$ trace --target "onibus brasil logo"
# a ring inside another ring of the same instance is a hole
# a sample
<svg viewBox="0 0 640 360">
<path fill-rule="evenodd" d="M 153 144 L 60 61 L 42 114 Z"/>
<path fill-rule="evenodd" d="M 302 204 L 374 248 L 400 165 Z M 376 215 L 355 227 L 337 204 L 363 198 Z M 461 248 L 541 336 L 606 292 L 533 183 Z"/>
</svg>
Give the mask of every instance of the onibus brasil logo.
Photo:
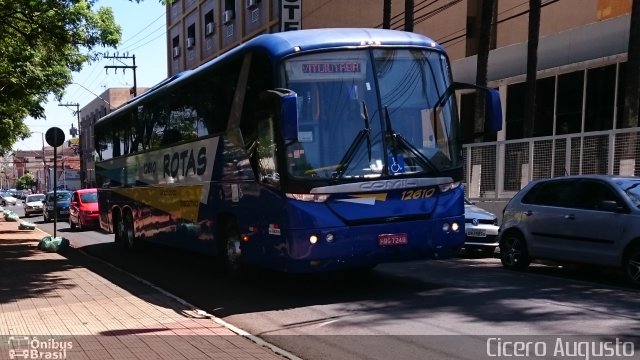
<svg viewBox="0 0 640 360">
<path fill-rule="evenodd" d="M 9 347 L 9 359 L 66 359 L 68 350 L 72 349 L 73 345 L 71 341 L 61 341 L 53 339 L 40 340 L 35 337 L 21 336 L 11 336 L 8 341 Z"/>
</svg>

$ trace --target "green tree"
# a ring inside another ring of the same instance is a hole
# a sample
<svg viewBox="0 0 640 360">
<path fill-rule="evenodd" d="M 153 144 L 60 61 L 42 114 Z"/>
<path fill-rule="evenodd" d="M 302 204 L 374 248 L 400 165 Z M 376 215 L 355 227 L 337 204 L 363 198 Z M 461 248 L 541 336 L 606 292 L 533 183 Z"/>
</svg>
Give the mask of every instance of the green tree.
<svg viewBox="0 0 640 360">
<path fill-rule="evenodd" d="M 98 59 L 100 55 L 96 49 L 104 47 L 114 47 L 121 41 L 121 27 L 116 24 L 111 7 L 101 7 L 96 10 L 91 9 L 97 0 L 24 0 L 18 1 L 0 0 L 0 81 L 0 155 L 7 153 L 16 141 L 27 138 L 31 133 L 23 120 L 28 116 L 38 119 L 45 117 L 43 105 L 51 93 L 60 101 L 66 86 L 70 84 L 72 72 L 77 72 L 88 62 Z"/>
<path fill-rule="evenodd" d="M 24 175 L 17 179 L 15 183 L 16 189 L 29 189 L 36 185 L 37 184 L 37 180 L 36 179 L 32 173 L 25 173 Z"/>
</svg>

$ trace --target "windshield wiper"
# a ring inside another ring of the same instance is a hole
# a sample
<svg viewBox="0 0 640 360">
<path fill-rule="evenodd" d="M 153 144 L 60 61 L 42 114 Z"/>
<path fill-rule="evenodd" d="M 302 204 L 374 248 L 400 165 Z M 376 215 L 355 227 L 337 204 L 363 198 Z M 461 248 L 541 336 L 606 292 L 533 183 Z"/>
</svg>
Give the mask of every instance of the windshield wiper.
<svg viewBox="0 0 640 360">
<path fill-rule="evenodd" d="M 367 148 L 368 156 L 369 163 L 371 163 L 372 153 L 371 141 L 370 132 L 370 125 L 368 113 L 365 101 L 363 101 L 362 104 L 363 108 L 363 112 L 364 128 L 360 130 L 352 142 L 346 153 L 344 155 L 339 164 L 333 177 L 336 178 L 341 178 L 353 160 L 355 156 L 358 149 L 363 141 L 366 140 L 367 144 Z"/>
<path fill-rule="evenodd" d="M 415 157 L 422 167 L 431 169 L 435 174 L 440 175 L 441 173 L 437 166 L 418 149 L 401 135 L 393 130 L 389 113 L 388 107 L 384 106 L 385 113 L 386 133 L 385 137 L 392 145 L 391 151 L 394 163 L 397 164 L 397 150 L 402 147 L 409 151 Z"/>
</svg>

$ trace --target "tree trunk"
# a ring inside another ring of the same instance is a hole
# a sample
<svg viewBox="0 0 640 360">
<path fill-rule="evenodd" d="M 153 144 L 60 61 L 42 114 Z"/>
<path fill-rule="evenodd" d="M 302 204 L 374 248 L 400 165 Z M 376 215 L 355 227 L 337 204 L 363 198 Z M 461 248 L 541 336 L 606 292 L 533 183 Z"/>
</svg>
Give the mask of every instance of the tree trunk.
<svg viewBox="0 0 640 360">
<path fill-rule="evenodd" d="M 631 16 L 630 23 L 625 82 L 625 88 L 624 103 L 622 123 L 623 128 L 638 127 L 638 120 L 640 88 L 640 1 L 636 0 L 632 2 Z M 621 175 L 638 175 L 640 169 L 637 167 L 638 158 L 638 134 L 633 132 L 621 136 L 619 140 L 622 145 L 622 157 L 618 173 Z"/>
<path fill-rule="evenodd" d="M 482 0 L 481 17 L 478 39 L 477 67 L 476 76 L 476 84 L 482 86 L 487 86 L 488 60 L 491 41 L 491 31 L 493 20 L 495 0 Z M 474 136 L 475 142 L 480 142 L 484 141 L 484 136 L 477 136 L 484 132 L 485 122 L 485 93 L 480 91 L 476 91 L 474 126 Z"/>
<path fill-rule="evenodd" d="M 391 0 L 384 0 L 383 7 L 383 23 L 382 28 L 385 29 L 390 29 L 391 17 Z"/>
<path fill-rule="evenodd" d="M 622 127 L 626 128 L 638 126 L 639 97 L 640 67 L 640 1 L 633 1 L 632 5 L 630 27 L 629 32 L 628 57 L 626 69 L 625 92 Z"/>
<path fill-rule="evenodd" d="M 523 138 L 529 138 L 534 136 L 534 130 L 536 106 L 536 80 L 537 56 L 540 24 L 541 0 L 529 0 L 530 10 L 529 14 L 528 37 L 527 62 L 526 85 L 525 106 L 523 126 Z"/>
<path fill-rule="evenodd" d="M 405 0 L 405 31 L 412 32 L 413 32 L 414 26 L 414 1 L 412 0 Z"/>
</svg>

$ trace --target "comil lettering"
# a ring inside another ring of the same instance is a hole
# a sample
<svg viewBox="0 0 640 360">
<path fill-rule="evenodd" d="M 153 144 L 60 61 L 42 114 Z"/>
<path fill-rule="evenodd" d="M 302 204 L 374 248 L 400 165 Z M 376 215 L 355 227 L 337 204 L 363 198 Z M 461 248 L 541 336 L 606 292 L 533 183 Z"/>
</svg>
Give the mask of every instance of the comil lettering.
<svg viewBox="0 0 640 360">
<path fill-rule="evenodd" d="M 195 156 L 193 149 L 178 151 L 171 154 L 165 154 L 163 160 L 163 177 L 170 177 L 174 178 L 178 177 L 187 177 L 191 175 L 202 175 L 205 171 L 207 162 L 206 151 L 206 147 L 201 147 Z"/>
</svg>

